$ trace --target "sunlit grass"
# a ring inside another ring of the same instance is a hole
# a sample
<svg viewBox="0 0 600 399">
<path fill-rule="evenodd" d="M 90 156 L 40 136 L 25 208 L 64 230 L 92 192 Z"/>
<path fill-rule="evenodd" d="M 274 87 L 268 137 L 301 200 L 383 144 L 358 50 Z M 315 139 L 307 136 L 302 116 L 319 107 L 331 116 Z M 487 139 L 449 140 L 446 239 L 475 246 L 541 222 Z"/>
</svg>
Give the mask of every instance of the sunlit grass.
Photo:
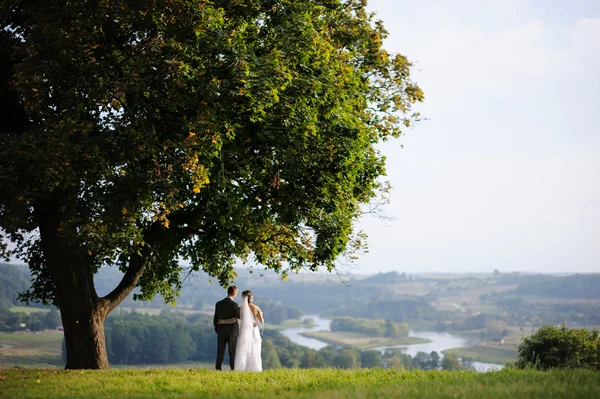
<svg viewBox="0 0 600 399">
<path fill-rule="evenodd" d="M 0 397 L 12 398 L 178 398 L 183 397 L 206 398 L 212 397 L 231 398 L 330 398 L 378 398 L 382 397 L 449 398 L 544 398 L 549 397 L 572 398 L 587 398 L 600 397 L 600 373 L 583 370 L 560 370 L 548 372 L 508 369 L 491 373 L 428 371 L 406 371 L 386 369 L 361 369 L 351 370 L 329 369 L 282 369 L 256 373 L 219 372 L 204 369 L 174 370 L 121 370 L 99 371 L 29 370 L 0 370 Z"/>
</svg>

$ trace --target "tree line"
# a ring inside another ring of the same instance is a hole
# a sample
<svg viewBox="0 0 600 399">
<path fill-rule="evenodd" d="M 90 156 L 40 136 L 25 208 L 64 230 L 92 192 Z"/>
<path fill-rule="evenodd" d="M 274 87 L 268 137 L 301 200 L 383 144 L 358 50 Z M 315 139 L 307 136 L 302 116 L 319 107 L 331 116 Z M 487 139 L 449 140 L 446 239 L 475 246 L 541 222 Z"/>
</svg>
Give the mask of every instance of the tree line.
<svg viewBox="0 0 600 399">
<path fill-rule="evenodd" d="M 164 311 L 159 315 L 150 315 L 139 313 L 119 312 L 107 318 L 105 332 L 109 361 L 113 364 L 127 365 L 174 364 L 189 361 L 213 363 L 216 355 L 216 337 L 210 316 L 203 314 L 185 315 L 181 313 Z M 404 369 L 454 369 L 464 367 L 450 355 L 444 363 L 438 353 L 419 353 L 414 357 L 398 352 L 391 351 L 384 353 L 374 350 L 345 349 L 328 346 L 319 351 L 295 344 L 276 330 L 265 330 L 263 334 L 262 353 L 263 367 L 267 369 L 284 368 L 304 368 L 327 367 L 347 368 L 370 367 L 386 367 Z"/>
<path fill-rule="evenodd" d="M 62 324 L 59 312 L 55 309 L 53 309 L 48 312 L 33 312 L 29 314 L 22 312 L 16 312 L 10 311 L 6 308 L 0 307 L 0 331 L 5 332 L 11 332 L 28 330 L 33 331 L 40 331 L 48 329 L 55 329 Z"/>
<path fill-rule="evenodd" d="M 535 280 L 522 282 L 515 290 L 515 293 L 521 295 L 533 295 L 546 296 L 556 298 L 575 298 L 600 299 L 600 290 L 597 289 L 600 285 L 600 274 L 578 274 L 574 275 L 560 277 L 552 276 L 544 276 Z"/>
<path fill-rule="evenodd" d="M 420 298 L 400 298 L 394 299 L 378 297 L 350 303 L 340 304 L 338 308 L 323 313 L 324 315 L 347 316 L 371 319 L 383 319 L 401 323 L 416 320 L 437 320 L 440 316 L 434 307 L 427 300 Z"/>
<path fill-rule="evenodd" d="M 26 267 L 4 263 L 0 263 L 0 309 L 7 309 L 13 306 L 23 305 L 18 299 L 19 294 L 27 290 L 31 285 L 29 277 Z"/>
<path fill-rule="evenodd" d="M 571 325 L 600 325 L 600 304 L 591 302 L 578 302 L 574 303 L 541 301 L 528 301 L 521 297 L 511 293 L 493 293 L 480 296 L 480 300 L 484 303 L 494 303 L 505 312 L 501 319 L 509 325 L 523 325 L 540 326 L 544 324 L 556 324 L 567 323 Z"/>
<path fill-rule="evenodd" d="M 355 332 L 371 336 L 397 338 L 408 335 L 409 331 L 408 323 L 397 323 L 390 320 L 380 320 L 366 319 L 347 317 L 336 317 L 331 322 L 331 330 L 334 331 Z"/>
</svg>

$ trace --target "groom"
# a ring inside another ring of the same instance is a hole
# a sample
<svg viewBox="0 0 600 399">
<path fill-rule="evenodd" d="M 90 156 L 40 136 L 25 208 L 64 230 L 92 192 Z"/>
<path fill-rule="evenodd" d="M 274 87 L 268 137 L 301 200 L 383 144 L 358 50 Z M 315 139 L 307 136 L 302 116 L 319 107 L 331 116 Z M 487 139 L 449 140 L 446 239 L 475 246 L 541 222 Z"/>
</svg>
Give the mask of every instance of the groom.
<svg viewBox="0 0 600 399">
<path fill-rule="evenodd" d="M 237 340 L 239 332 L 239 328 L 237 320 L 239 317 L 239 306 L 234 300 L 238 291 L 236 286 L 230 286 L 227 290 L 228 296 L 224 299 L 216 303 L 215 308 L 215 312 L 213 322 L 217 335 L 218 343 L 216 365 L 216 370 L 221 370 L 225 351 L 225 346 L 228 345 L 229 349 L 230 368 L 234 371 L 234 364 Z"/>
</svg>

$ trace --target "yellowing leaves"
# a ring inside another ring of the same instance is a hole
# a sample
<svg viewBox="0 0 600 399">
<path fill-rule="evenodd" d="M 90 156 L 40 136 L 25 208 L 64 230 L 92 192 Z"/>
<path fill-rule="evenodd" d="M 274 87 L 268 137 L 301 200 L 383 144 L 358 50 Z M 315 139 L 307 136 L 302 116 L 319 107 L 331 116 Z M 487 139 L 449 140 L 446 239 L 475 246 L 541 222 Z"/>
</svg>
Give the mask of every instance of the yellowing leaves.
<svg viewBox="0 0 600 399">
<path fill-rule="evenodd" d="M 119 110 L 121 107 L 121 102 L 119 100 L 115 99 L 116 100 L 111 101 L 111 104 L 112 108 Z"/>
<path fill-rule="evenodd" d="M 157 214 L 153 216 L 153 220 L 158 222 L 162 224 L 165 228 L 169 228 L 170 224 L 168 219 L 167 217 L 170 212 L 168 209 L 164 209 Z"/>
<path fill-rule="evenodd" d="M 208 175 L 208 169 L 203 165 L 199 163 L 198 154 L 194 152 L 192 155 L 188 156 L 186 160 L 183 165 L 183 169 L 189 172 L 192 185 L 192 191 L 195 193 L 199 193 L 204 186 L 210 183 Z"/>
</svg>

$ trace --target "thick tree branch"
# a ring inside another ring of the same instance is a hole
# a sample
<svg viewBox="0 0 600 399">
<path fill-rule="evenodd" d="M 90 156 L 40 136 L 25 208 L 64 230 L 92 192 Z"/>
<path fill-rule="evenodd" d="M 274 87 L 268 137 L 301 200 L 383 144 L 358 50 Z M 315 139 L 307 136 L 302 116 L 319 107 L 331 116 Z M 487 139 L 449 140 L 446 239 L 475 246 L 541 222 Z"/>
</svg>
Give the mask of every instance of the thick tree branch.
<svg viewBox="0 0 600 399">
<path fill-rule="evenodd" d="M 129 266 L 126 272 L 117 287 L 104 297 L 102 299 L 106 304 L 106 314 L 110 313 L 115 308 L 128 296 L 135 287 L 144 271 L 149 253 L 147 245 L 142 251 L 142 255 L 133 254 L 130 259 Z"/>
</svg>

